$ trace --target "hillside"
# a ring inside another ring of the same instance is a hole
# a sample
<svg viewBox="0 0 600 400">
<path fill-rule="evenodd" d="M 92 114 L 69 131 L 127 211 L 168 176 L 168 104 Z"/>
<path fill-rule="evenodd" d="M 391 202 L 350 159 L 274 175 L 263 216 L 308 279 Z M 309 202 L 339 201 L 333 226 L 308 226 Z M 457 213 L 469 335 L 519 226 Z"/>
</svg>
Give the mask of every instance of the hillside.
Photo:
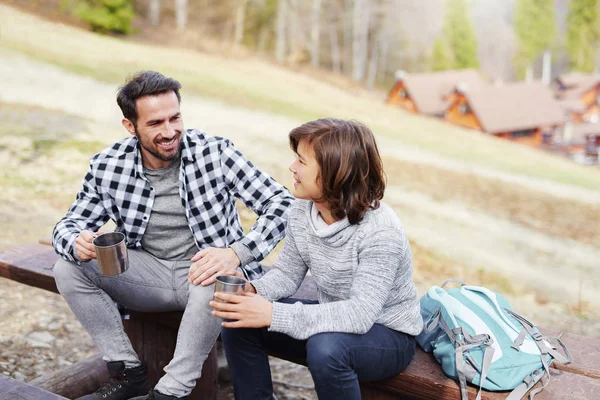
<svg viewBox="0 0 600 400">
<path fill-rule="evenodd" d="M 306 120 L 322 116 L 347 117 L 362 120 L 374 129 L 383 155 L 389 184 L 384 200 L 393 206 L 402 220 L 411 241 L 416 280 L 420 294 L 431 284 L 439 284 L 448 277 L 461 278 L 473 284 L 484 284 L 506 293 L 515 307 L 541 324 L 598 337 L 600 330 L 600 295 L 596 289 L 600 282 L 600 170 L 583 167 L 554 156 L 384 106 L 381 94 L 335 86 L 252 57 L 230 58 L 188 50 L 152 46 L 100 36 L 79 29 L 46 21 L 0 4 L 1 35 L 0 42 L 0 158 L 5 166 L 0 172 L 0 219 L 4 231 L 0 238 L 0 250 L 48 236 L 56 220 L 64 213 L 79 187 L 90 156 L 112 142 L 126 136 L 114 98 L 116 89 L 129 73 L 139 69 L 156 69 L 181 81 L 184 87 L 182 109 L 186 126 L 199 128 L 212 135 L 228 136 L 247 157 L 287 186 L 291 183 L 287 168 L 293 157 L 286 140 L 288 131 Z M 17 305 L 29 294 L 14 290 L 0 279 L 0 293 L 10 306 L 3 315 L 13 329 L 22 316 Z M 36 321 L 20 324 L 17 332 L 1 327 L 0 339 L 34 329 Z M 246 227 L 252 222 L 252 213 L 241 210 Z"/>
</svg>

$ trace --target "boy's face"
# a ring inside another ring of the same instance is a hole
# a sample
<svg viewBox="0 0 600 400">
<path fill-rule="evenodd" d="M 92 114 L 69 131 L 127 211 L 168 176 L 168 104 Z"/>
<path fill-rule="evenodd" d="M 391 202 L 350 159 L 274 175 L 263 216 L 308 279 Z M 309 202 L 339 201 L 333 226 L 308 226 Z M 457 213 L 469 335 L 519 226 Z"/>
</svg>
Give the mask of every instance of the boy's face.
<svg viewBox="0 0 600 400">
<path fill-rule="evenodd" d="M 295 161 L 290 165 L 289 169 L 293 174 L 294 184 L 293 195 L 297 198 L 316 201 L 322 198 L 322 191 L 320 183 L 320 169 L 316 159 L 313 147 L 305 140 L 301 140 L 298 145 L 296 157 Z"/>
</svg>

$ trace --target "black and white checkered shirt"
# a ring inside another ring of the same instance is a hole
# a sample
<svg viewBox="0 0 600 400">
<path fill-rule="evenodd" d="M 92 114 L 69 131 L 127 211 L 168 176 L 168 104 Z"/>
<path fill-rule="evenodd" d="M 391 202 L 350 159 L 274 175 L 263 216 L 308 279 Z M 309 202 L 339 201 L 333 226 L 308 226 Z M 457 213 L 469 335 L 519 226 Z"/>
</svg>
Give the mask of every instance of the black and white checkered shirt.
<svg viewBox="0 0 600 400">
<path fill-rule="evenodd" d="M 291 194 L 267 174 L 259 170 L 238 151 L 229 140 L 218 137 L 210 137 L 197 130 L 187 130 L 183 133 L 179 190 L 190 227 L 199 250 L 208 247 L 233 248 L 239 257 L 242 265 L 251 279 L 261 275 L 262 271 L 258 262 L 266 256 L 284 236 L 289 208 L 293 201 Z M 141 241 L 147 226 L 154 200 L 154 189 L 144 174 L 142 160 L 135 136 L 120 141 L 90 159 L 90 167 L 84 179 L 82 189 L 66 214 L 56 225 L 53 232 L 53 245 L 57 253 L 68 261 L 77 261 L 73 255 L 76 238 L 81 230 L 97 231 L 111 218 L 116 224 L 116 230 L 125 233 L 128 247 L 142 248 Z M 244 234 L 236 207 L 236 198 L 240 199 L 260 217 L 248 233 Z"/>
</svg>

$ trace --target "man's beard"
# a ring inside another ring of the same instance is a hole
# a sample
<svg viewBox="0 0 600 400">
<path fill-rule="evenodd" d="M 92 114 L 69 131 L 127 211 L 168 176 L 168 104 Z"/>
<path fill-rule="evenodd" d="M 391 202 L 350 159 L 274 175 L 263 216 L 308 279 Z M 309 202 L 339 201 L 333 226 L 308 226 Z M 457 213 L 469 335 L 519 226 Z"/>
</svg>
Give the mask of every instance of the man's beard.
<svg viewBox="0 0 600 400">
<path fill-rule="evenodd" d="M 177 146 L 176 151 L 172 153 L 166 153 L 160 152 L 158 148 L 153 148 L 147 145 L 141 137 L 139 133 L 136 128 L 136 136 L 140 145 L 149 153 L 155 157 L 163 161 L 172 161 L 179 158 L 181 151 L 181 131 L 176 136 L 179 141 L 179 146 Z"/>
</svg>

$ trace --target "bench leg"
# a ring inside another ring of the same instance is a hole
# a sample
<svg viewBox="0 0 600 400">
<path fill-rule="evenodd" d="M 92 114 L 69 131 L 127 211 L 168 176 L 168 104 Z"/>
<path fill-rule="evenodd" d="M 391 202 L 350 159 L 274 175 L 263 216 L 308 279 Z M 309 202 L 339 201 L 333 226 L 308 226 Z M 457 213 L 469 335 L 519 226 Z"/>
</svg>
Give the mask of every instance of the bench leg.
<svg viewBox="0 0 600 400">
<path fill-rule="evenodd" d="M 147 361 L 148 371 L 148 377 L 152 388 L 164 374 L 163 369 L 171 360 L 175 350 L 178 328 L 173 324 L 162 324 L 156 323 L 162 318 L 148 318 L 149 314 L 132 312 L 129 320 L 123 321 L 125 330 L 131 341 L 133 348 L 141 359 Z M 189 400 L 197 400 L 201 399 L 212 400 L 218 400 L 218 372 L 216 346 L 214 346 L 203 366 L 201 378 L 197 382 L 196 387 L 189 396 Z"/>
</svg>

